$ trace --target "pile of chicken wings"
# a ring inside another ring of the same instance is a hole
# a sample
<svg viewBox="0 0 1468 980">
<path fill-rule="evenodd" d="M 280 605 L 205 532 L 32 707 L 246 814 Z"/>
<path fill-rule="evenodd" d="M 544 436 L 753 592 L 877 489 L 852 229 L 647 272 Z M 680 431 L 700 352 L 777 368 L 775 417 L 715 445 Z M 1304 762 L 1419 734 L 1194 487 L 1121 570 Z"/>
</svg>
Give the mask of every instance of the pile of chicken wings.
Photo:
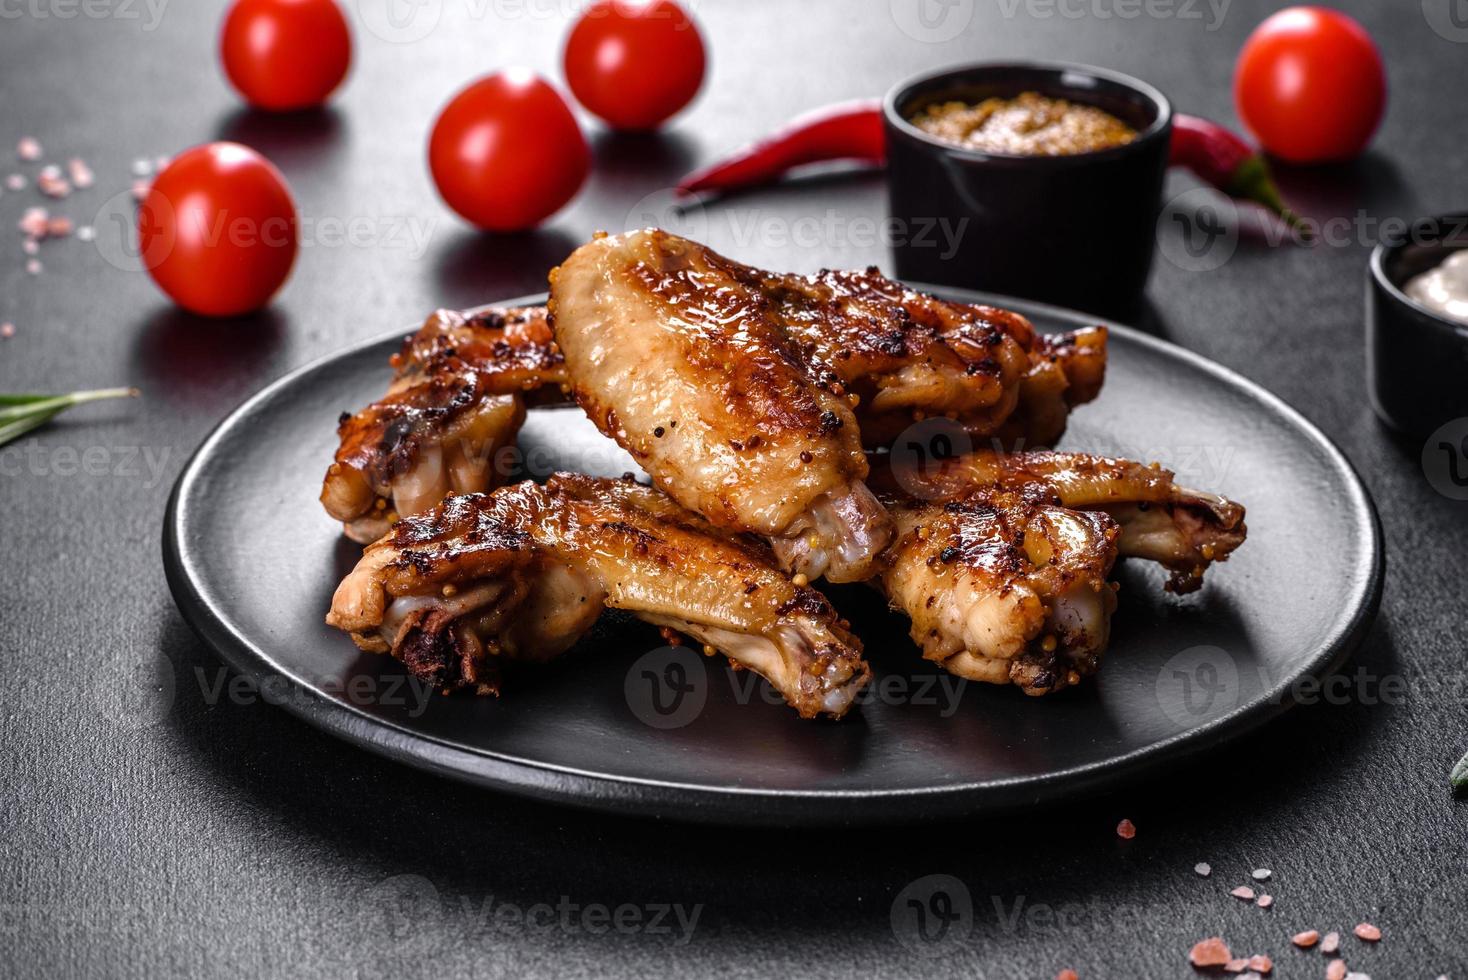
<svg viewBox="0 0 1468 980">
<path fill-rule="evenodd" d="M 1105 376 L 1105 328 L 1042 336 L 1018 313 L 926 296 L 869 270 L 785 276 L 741 265 L 677 235 L 648 229 L 592 239 L 551 272 L 547 307 L 435 313 L 392 359 L 394 378 L 385 397 L 339 422 L 340 449 L 324 480 L 321 503 L 366 552 L 335 593 L 327 620 L 366 650 L 390 654 L 436 688 L 498 694 L 503 666 L 551 659 L 571 647 L 610 606 L 762 675 L 802 717 L 842 716 L 872 676 L 859 639 L 813 582 L 865 582 L 911 622 L 911 637 L 923 656 L 959 676 L 1042 695 L 1075 685 L 1099 669 L 1118 587 L 1108 579 L 1118 556 L 1159 563 L 1177 593 L 1197 589 L 1209 564 L 1225 560 L 1246 537 L 1242 505 L 1180 486 L 1157 464 L 1029 448 L 1055 444 L 1073 407 L 1096 398 Z M 508 485 L 504 459 L 531 407 L 572 402 L 639 463 L 653 485 L 569 473 Z M 935 419 L 972 451 L 953 453 L 954 438 L 910 452 L 912 433 L 930 433 Z"/>
</svg>

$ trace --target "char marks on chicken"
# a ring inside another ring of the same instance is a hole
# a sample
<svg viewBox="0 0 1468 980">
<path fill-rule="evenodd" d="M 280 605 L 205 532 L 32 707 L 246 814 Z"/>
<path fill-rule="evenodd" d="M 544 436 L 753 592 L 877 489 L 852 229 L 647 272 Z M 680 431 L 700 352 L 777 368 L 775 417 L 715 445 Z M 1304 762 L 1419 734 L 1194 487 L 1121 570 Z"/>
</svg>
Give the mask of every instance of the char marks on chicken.
<svg viewBox="0 0 1468 980">
<path fill-rule="evenodd" d="M 440 311 L 402 345 L 388 396 L 340 422 L 341 447 L 323 485 L 322 501 L 355 541 L 374 541 L 336 592 L 328 619 L 364 649 L 397 656 L 414 675 L 446 691 L 498 692 L 503 663 L 552 659 L 574 645 L 605 608 L 623 609 L 666 631 L 686 635 L 765 677 L 803 717 L 843 715 L 870 677 L 860 643 L 809 580 L 870 581 L 905 616 L 924 656 L 960 676 L 1041 695 L 1072 687 L 1099 669 L 1117 601 L 1110 573 L 1118 556 L 1156 561 L 1171 573 L 1168 590 L 1192 592 L 1211 563 L 1225 560 L 1245 540 L 1244 508 L 1225 498 L 1180 487 L 1156 464 L 1022 448 L 1054 444 L 1073 408 L 1097 397 L 1105 376 L 1107 333 L 1100 327 L 1042 336 L 1018 313 L 928 297 L 868 270 L 785 276 L 742 265 L 678 236 L 652 229 L 593 239 L 552 272 L 550 306 L 467 315 Z M 516 437 L 528 405 L 558 401 L 567 393 L 650 474 L 656 486 L 570 474 L 506 487 L 495 456 Z M 944 461 L 881 453 L 917 420 L 948 417 L 986 448 Z"/>
<path fill-rule="evenodd" d="M 560 393 L 565 382 L 564 360 L 551 335 L 543 307 L 530 307 L 465 314 L 444 310 L 436 312 L 417 333 L 407 338 L 391 362 L 396 373 L 385 397 L 339 421 L 340 447 L 323 483 L 321 502 L 352 539 L 365 544 L 384 534 L 398 516 L 418 513 L 435 505 L 450 493 L 482 492 L 504 482 L 506 467 L 499 453 L 513 441 L 524 419 L 526 400 L 543 401 Z"/>
<path fill-rule="evenodd" d="M 600 429 L 628 450 L 666 493 L 719 526 L 766 536 L 786 569 L 839 582 L 866 579 L 892 534 L 892 523 L 866 487 L 863 445 L 883 445 L 915 420 L 934 415 L 950 416 L 975 434 L 1049 439 L 1059 434 L 1068 406 L 1095 395 L 1104 366 L 1104 329 L 1044 340 L 1019 314 L 923 296 L 870 270 L 800 276 L 771 273 L 736 263 L 694 242 L 654 229 L 597 238 L 571 255 L 551 276 L 552 320 L 577 400 Z M 1038 427 L 1016 417 L 1022 407 L 1035 411 Z M 1081 383 L 1067 382 L 1067 368 L 1074 366 Z"/>
<path fill-rule="evenodd" d="M 1183 594 L 1198 589 L 1210 564 L 1224 561 L 1246 540 L 1245 507 L 1223 497 L 1177 485 L 1174 473 L 1158 465 L 1080 453 L 1044 451 L 1012 453 L 978 450 L 899 475 L 884 466 L 873 481 L 885 489 L 904 488 L 926 500 L 962 500 L 976 491 L 998 488 L 1034 487 L 1062 507 L 1106 513 L 1120 524 L 1119 555 L 1156 562 L 1170 571 L 1167 590 Z"/>
<path fill-rule="evenodd" d="M 401 520 L 388 535 L 372 545 L 336 591 L 327 623 L 349 632 L 363 650 L 392 653 L 419 677 L 445 690 L 497 691 L 499 663 L 514 660 L 545 660 L 566 650 L 590 627 L 604 607 L 628 610 L 649 623 L 689 636 L 766 678 L 803 717 L 843 715 L 871 675 L 858 642 L 819 591 L 795 584 L 777 568 L 764 543 L 721 532 L 655 490 L 626 481 L 559 473 L 543 485 L 525 482 L 484 494 L 453 496 L 425 513 Z"/>
<path fill-rule="evenodd" d="M 989 488 L 953 502 L 922 502 L 899 496 L 883 498 L 898 524 L 898 538 L 889 550 L 884 571 L 873 581 L 895 607 L 911 619 L 911 635 L 926 657 L 958 676 L 987 683 L 1014 684 L 1028 695 L 1042 695 L 1073 686 L 1097 670 L 1109 636 L 1110 617 L 1116 606 L 1115 591 L 1107 579 L 1116 557 L 1119 527 L 1105 514 L 1070 510 L 1053 504 L 1033 487 Z"/>
</svg>

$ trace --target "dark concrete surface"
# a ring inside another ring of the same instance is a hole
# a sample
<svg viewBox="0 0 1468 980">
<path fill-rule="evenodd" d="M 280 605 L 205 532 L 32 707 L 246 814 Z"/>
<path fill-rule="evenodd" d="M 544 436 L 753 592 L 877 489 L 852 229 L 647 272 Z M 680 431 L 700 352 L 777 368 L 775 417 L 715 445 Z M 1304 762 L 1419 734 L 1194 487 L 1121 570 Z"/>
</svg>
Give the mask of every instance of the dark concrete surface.
<svg viewBox="0 0 1468 980">
<path fill-rule="evenodd" d="M 1239 953 L 1270 952 L 1277 977 L 1322 977 L 1325 958 L 1289 947 L 1292 932 L 1376 922 L 1386 937 L 1373 948 L 1346 934 L 1347 962 L 1378 979 L 1468 973 L 1468 805 L 1449 796 L 1445 773 L 1468 746 L 1463 635 L 1468 506 L 1436 491 L 1421 467 L 1422 443 L 1388 434 L 1370 412 L 1363 379 L 1362 276 L 1379 221 L 1463 208 L 1468 200 L 1468 55 L 1441 3 L 1345 4 L 1379 39 L 1393 86 L 1389 113 L 1370 153 L 1352 166 L 1280 174 L 1307 216 L 1338 220 L 1338 234 L 1308 250 L 1245 236 L 1225 263 L 1200 271 L 1166 227 L 1140 326 L 1240 371 L 1293 404 L 1346 450 L 1375 497 L 1385 529 L 1389 562 L 1382 613 L 1340 692 L 1186 768 L 1102 797 L 999 820 L 872 832 L 723 831 L 591 816 L 467 789 L 345 746 L 272 707 L 209 697 L 195 680 L 220 668 L 180 619 L 163 581 L 158 544 L 164 502 L 174 475 L 211 425 L 266 380 L 348 343 L 413 324 L 435 306 L 479 303 L 542 289 L 547 268 L 593 230 L 661 220 L 743 260 L 789 270 L 888 262 L 868 228 L 885 206 L 877 176 L 780 186 L 682 219 L 666 213 L 667 189 L 680 172 L 812 105 L 882 92 L 902 75 L 967 58 L 1048 58 L 1100 64 L 1148 78 L 1185 110 L 1234 122 L 1228 84 L 1237 45 L 1273 5 L 958 0 L 918 21 L 915 1 L 699 3 L 695 9 L 711 45 L 711 75 L 697 103 L 660 137 L 613 137 L 590 124 L 597 166 L 576 203 L 535 233 L 504 239 L 476 237 L 437 201 L 422 160 L 433 111 L 474 74 L 519 62 L 555 75 L 568 4 L 430 0 L 394 41 L 378 36 L 383 0 L 348 0 L 358 40 L 354 75 L 329 110 L 281 120 L 243 110 L 215 67 L 219 2 L 0 0 L 0 148 L 33 134 L 53 160 L 85 157 L 99 180 L 53 209 L 99 229 L 98 243 L 46 242 L 41 276 L 27 275 L 17 233 L 0 268 L 0 319 L 18 327 L 0 346 L 0 390 L 58 390 L 135 383 L 143 401 L 84 408 L 0 453 L 0 532 L 6 549 L 0 603 L 0 973 L 11 976 L 955 976 L 1048 978 L 1071 966 L 1084 978 L 1187 977 L 1186 950 L 1197 938 L 1222 933 Z M 209 324 L 177 311 L 111 245 L 133 162 L 224 136 L 266 151 L 292 182 L 308 236 L 292 280 L 269 311 L 239 323 Z M 904 889 L 928 875 L 951 875 L 948 891 L 971 906 L 971 931 L 932 945 L 890 916 Z M 635 905 L 644 924 L 664 902 L 699 912 L 691 934 L 640 927 L 596 933 L 596 908 Z M 1268 913 L 1229 898 L 1225 890 L 1259 866 L 1274 869 Z M 36 194 L 0 194 L 0 226 L 10 229 Z M 542 903 L 561 910 L 528 922 L 513 913 Z M 1112 831 L 1124 815 L 1141 829 L 1129 843 Z M 1173 175 L 1170 196 L 1195 186 Z"/>
</svg>

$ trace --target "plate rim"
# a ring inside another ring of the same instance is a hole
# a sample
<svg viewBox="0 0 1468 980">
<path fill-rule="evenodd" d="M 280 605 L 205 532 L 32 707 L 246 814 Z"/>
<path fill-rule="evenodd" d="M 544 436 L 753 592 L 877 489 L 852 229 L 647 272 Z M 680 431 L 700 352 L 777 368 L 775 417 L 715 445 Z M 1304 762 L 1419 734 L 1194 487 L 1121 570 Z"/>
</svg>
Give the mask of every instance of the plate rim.
<svg viewBox="0 0 1468 980">
<path fill-rule="evenodd" d="M 181 615 L 198 637 L 229 666 L 256 681 L 284 675 L 302 696 L 281 699 L 281 706 L 298 718 L 355 746 L 420 769 L 498 791 L 587 809 L 724 824 L 876 824 L 1008 810 L 1083 794 L 1105 783 L 1125 783 L 1147 768 L 1177 763 L 1241 738 L 1294 707 L 1291 689 L 1302 676 L 1322 677 L 1361 646 L 1379 610 L 1385 571 L 1383 532 L 1373 499 L 1351 461 L 1311 420 L 1262 385 L 1195 352 L 1135 328 L 1073 310 L 1027 299 L 907 281 L 909 288 L 958 301 L 991 305 L 1076 325 L 1102 325 L 1131 342 L 1181 360 L 1261 402 L 1305 435 L 1347 485 L 1352 523 L 1367 530 L 1364 560 L 1349 571 L 1353 613 L 1320 641 L 1299 668 L 1288 672 L 1270 689 L 1206 723 L 1120 755 L 1035 776 L 1012 776 L 939 786 L 829 790 L 705 785 L 596 772 L 473 749 L 367 714 L 355 705 L 325 698 L 286 670 L 231 623 L 217 600 L 201 592 L 185 545 L 188 495 L 224 432 L 282 389 L 323 366 L 409 334 L 415 327 L 378 336 L 317 357 L 273 380 L 228 412 L 204 437 L 176 478 L 165 508 L 161 546 L 166 581 Z M 546 293 L 522 296 L 485 306 L 514 306 L 544 303 Z"/>
</svg>

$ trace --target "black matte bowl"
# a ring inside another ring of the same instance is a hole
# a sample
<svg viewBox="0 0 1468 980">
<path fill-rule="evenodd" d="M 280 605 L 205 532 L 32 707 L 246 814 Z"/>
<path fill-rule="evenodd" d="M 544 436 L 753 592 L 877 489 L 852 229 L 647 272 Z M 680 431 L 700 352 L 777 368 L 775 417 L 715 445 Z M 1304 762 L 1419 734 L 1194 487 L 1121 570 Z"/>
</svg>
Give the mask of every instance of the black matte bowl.
<svg viewBox="0 0 1468 980">
<path fill-rule="evenodd" d="M 1380 418 L 1398 430 L 1414 436 L 1425 436 L 1449 421 L 1468 416 L 1468 324 L 1459 323 L 1421 305 L 1407 296 L 1404 287 L 1414 277 L 1438 265 L 1452 251 L 1468 248 L 1468 212 L 1418 221 L 1402 239 L 1378 243 L 1370 258 L 1366 308 L 1367 376 L 1373 407 Z"/>
<path fill-rule="evenodd" d="M 1125 317 L 1135 311 L 1151 265 L 1171 131 L 1172 107 L 1157 89 L 1131 77 L 1101 69 L 1064 63 L 968 64 L 898 83 L 884 99 L 895 273 L 902 278 L 1022 296 L 1105 315 Z M 926 134 L 907 120 L 931 102 L 1016 96 L 1029 91 L 1101 108 L 1137 129 L 1139 136 L 1127 145 L 1067 156 L 1007 155 L 967 149 Z"/>
</svg>

